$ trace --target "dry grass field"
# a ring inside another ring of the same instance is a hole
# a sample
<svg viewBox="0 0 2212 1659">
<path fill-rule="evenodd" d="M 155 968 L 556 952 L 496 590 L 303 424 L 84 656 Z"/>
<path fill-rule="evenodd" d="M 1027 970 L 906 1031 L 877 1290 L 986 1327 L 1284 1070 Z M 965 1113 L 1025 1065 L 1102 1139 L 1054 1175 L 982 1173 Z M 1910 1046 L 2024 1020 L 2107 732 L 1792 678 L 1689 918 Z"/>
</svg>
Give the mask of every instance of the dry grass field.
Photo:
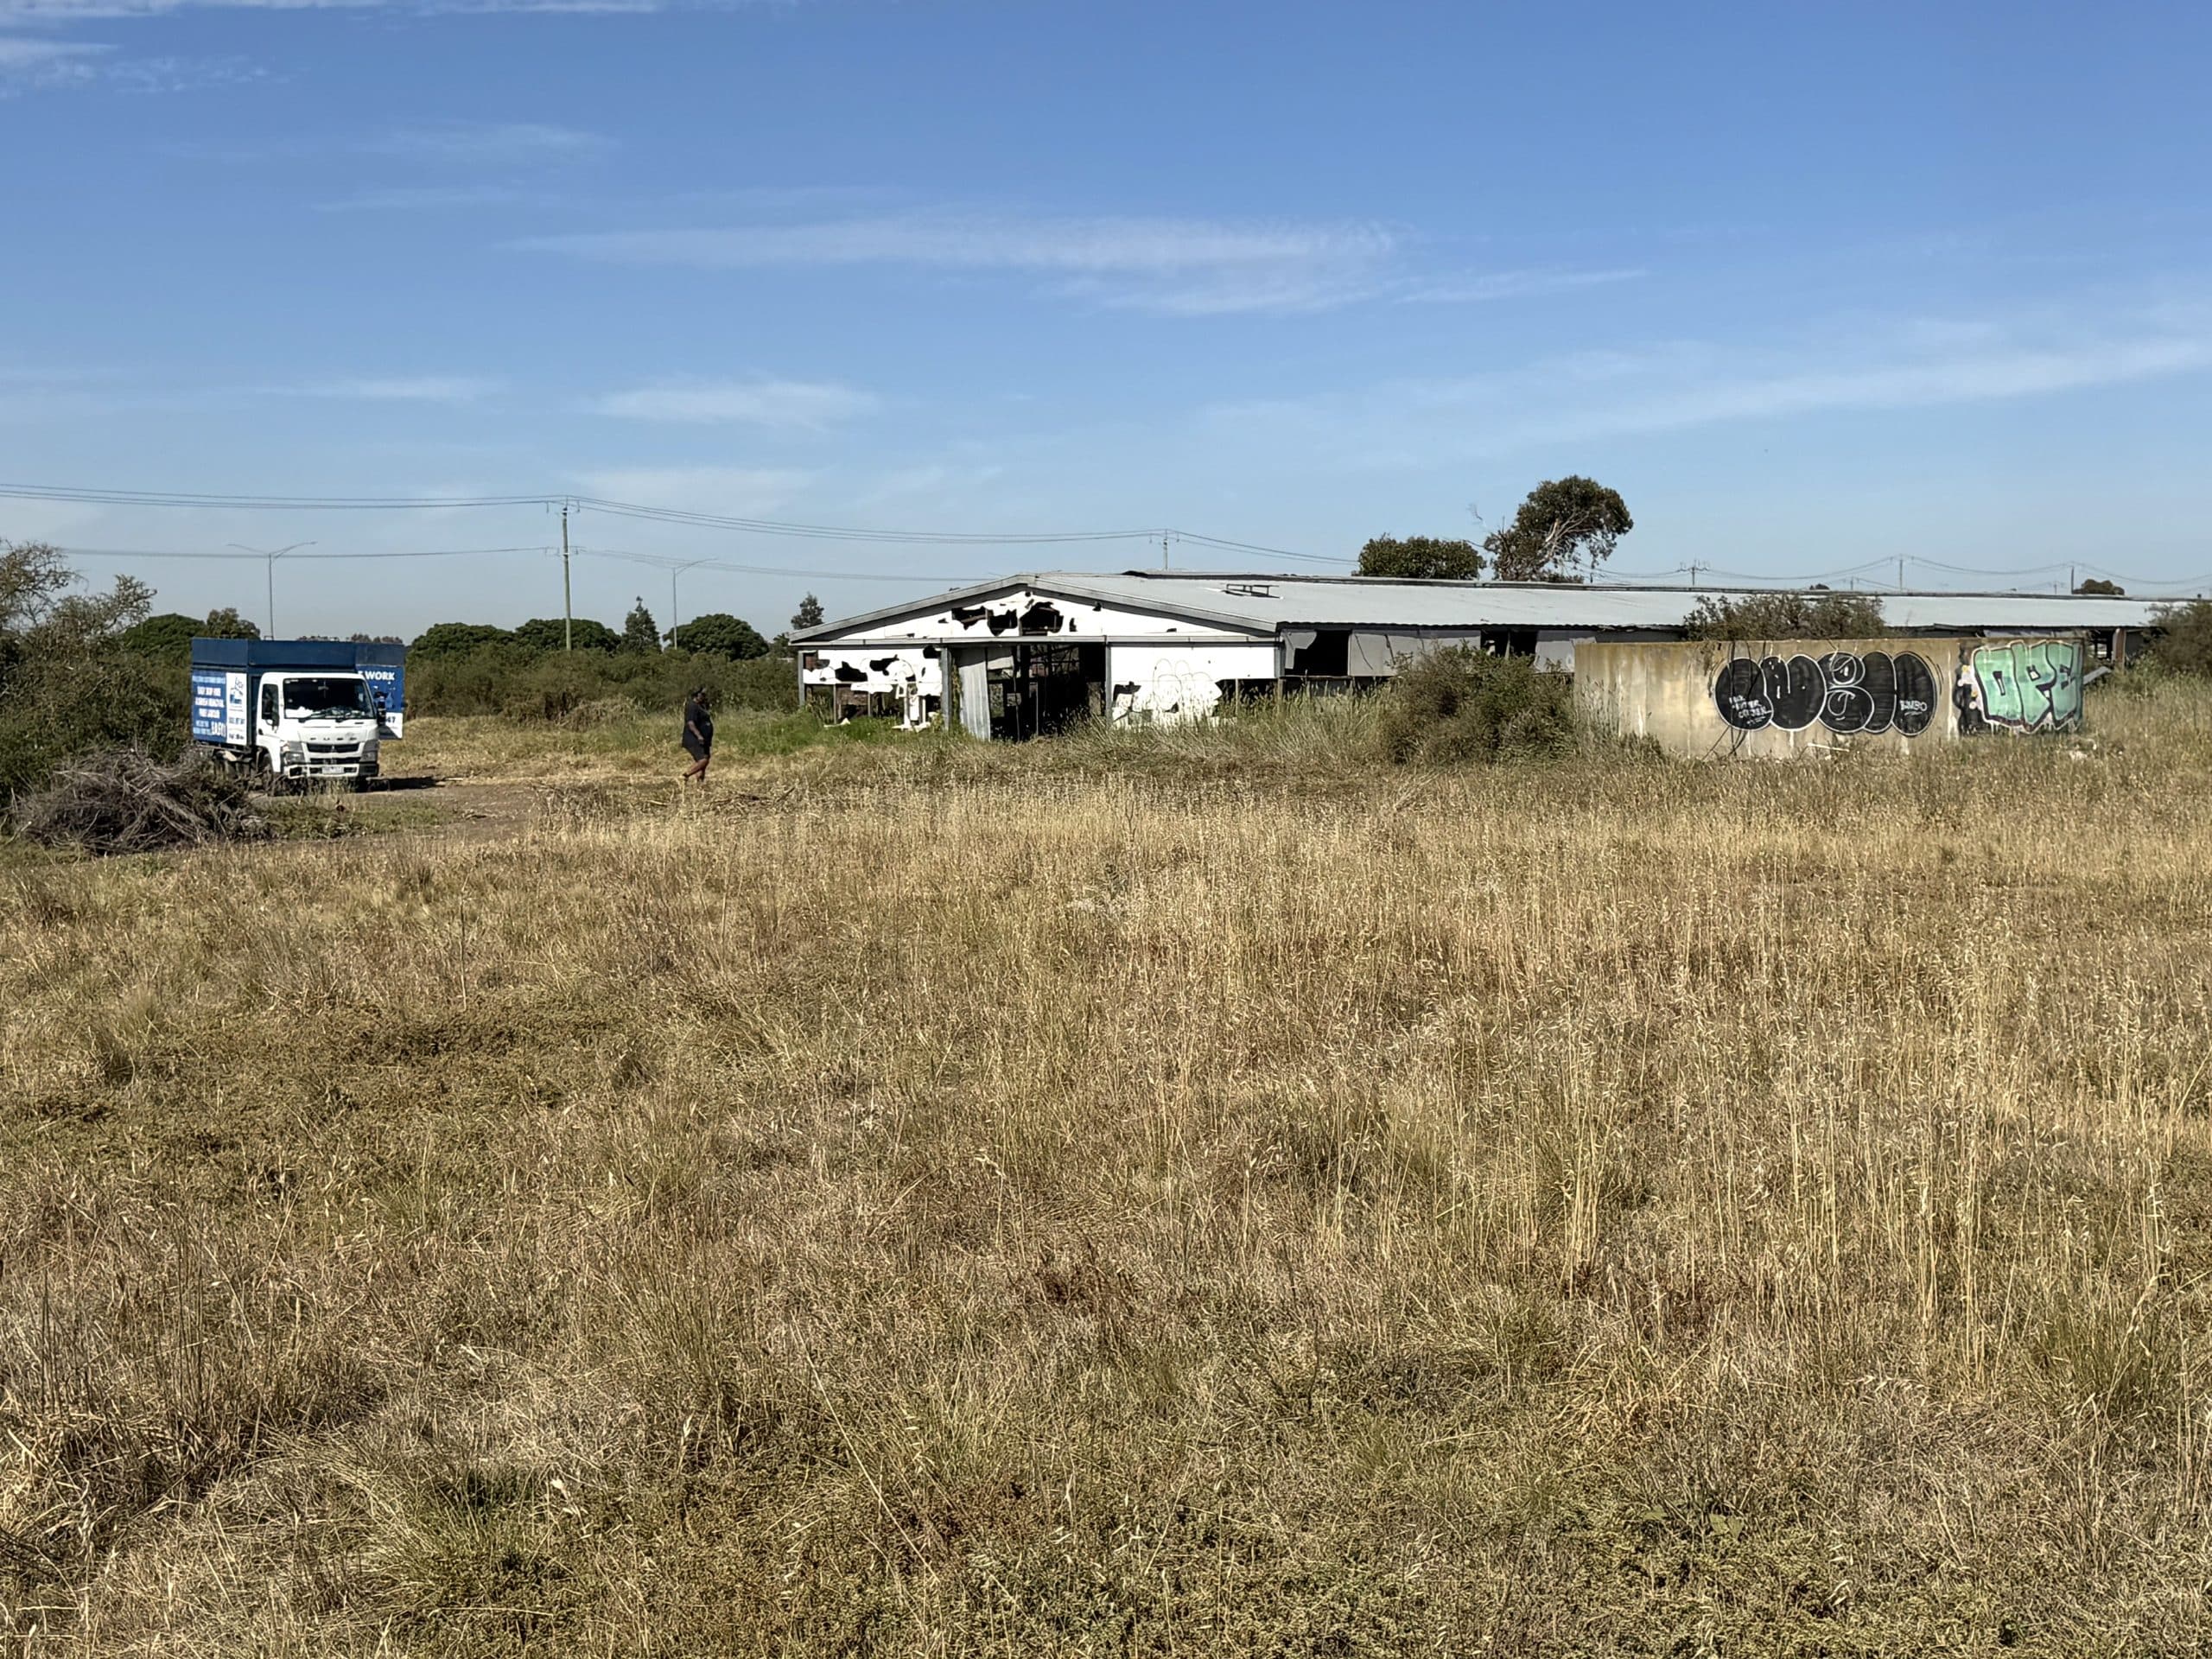
<svg viewBox="0 0 2212 1659">
<path fill-rule="evenodd" d="M 12 858 L 0 882 L 0 1627 L 15 1653 L 57 1654 L 2200 1654 L 2212 1570 L 2212 697 L 2092 697 L 2097 747 L 1994 741 L 1905 761 L 1680 766 L 1629 754 L 1440 773 L 1366 765 L 1348 714 L 995 752 L 933 741 L 760 751 L 702 799 L 677 797 L 665 732 L 519 750 L 494 729 L 421 726 L 410 760 L 533 790 L 510 834 L 404 832 L 94 864 Z"/>
</svg>

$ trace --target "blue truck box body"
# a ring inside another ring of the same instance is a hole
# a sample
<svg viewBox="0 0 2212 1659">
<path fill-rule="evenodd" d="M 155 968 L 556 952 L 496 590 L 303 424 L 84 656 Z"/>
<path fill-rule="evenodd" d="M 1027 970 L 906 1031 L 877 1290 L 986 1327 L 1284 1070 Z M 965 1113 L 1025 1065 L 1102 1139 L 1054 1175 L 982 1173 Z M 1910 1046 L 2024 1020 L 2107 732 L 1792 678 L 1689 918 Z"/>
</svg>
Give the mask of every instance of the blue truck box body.
<svg viewBox="0 0 2212 1659">
<path fill-rule="evenodd" d="M 380 724 L 384 736 L 396 738 L 400 736 L 404 713 L 404 645 L 372 643 L 355 645 L 356 664 L 385 715 Z"/>
<path fill-rule="evenodd" d="M 396 645 L 312 640 L 221 639 L 200 638 L 193 640 L 191 658 L 191 733 L 194 741 L 238 749 L 252 744 L 252 705 L 263 673 L 327 671 L 359 672 L 385 712 L 379 735 L 391 740 L 401 736 L 404 708 L 404 647 Z"/>
</svg>

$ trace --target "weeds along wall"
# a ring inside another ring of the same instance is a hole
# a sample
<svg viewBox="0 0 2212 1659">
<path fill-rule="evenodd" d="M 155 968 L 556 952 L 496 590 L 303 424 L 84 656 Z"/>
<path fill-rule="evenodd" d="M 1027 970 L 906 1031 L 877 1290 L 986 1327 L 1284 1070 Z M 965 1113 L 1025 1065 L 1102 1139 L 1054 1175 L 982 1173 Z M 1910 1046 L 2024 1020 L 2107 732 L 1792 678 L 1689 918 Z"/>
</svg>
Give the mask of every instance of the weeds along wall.
<svg viewBox="0 0 2212 1659">
<path fill-rule="evenodd" d="M 1598 728 L 1656 742 L 1664 752 L 1687 759 L 1738 754 L 1777 759 L 1855 747 L 1910 753 L 1916 746 L 1999 734 L 2079 730 L 2088 655 L 2080 637 L 2008 639 L 1902 638 L 1585 645 L 1577 652 L 1576 699 L 1583 715 Z"/>
</svg>

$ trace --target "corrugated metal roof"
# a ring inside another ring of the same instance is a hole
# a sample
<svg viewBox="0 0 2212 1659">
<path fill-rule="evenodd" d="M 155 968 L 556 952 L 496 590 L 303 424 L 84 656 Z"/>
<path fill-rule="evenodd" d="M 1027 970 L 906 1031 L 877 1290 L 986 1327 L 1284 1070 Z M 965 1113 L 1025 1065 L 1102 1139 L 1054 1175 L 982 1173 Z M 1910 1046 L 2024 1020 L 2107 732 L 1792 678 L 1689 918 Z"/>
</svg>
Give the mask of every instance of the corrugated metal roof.
<svg viewBox="0 0 2212 1659">
<path fill-rule="evenodd" d="M 1046 572 L 1013 575 L 830 623 L 792 635 L 798 640 L 829 640 L 845 632 L 906 616 L 923 616 L 981 596 L 1022 588 L 1052 596 L 1093 601 L 1273 634 L 1287 626 L 1411 629 L 1534 628 L 1571 632 L 1679 629 L 1702 601 L 1774 591 L 1568 584 L 1393 581 L 1377 578 L 1276 576 L 1234 574 Z M 1989 631 L 2142 628 L 2154 625 L 2154 612 L 2171 601 L 2081 595 L 1947 593 L 1867 594 L 1882 604 L 1886 626 L 1903 631 Z"/>
</svg>

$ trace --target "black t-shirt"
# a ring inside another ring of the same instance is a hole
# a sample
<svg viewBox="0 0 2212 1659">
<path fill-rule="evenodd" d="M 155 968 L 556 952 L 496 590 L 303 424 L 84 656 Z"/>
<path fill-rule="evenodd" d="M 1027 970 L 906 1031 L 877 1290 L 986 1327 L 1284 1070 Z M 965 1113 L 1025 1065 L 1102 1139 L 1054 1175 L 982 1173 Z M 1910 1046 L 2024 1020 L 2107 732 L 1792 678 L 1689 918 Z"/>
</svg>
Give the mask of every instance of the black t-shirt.
<svg viewBox="0 0 2212 1659">
<path fill-rule="evenodd" d="M 707 707 L 695 700 L 687 703 L 684 712 L 686 746 L 695 741 L 702 747 L 711 745 L 714 728 L 712 719 Z M 696 740 L 691 736 L 695 731 L 696 734 Z"/>
</svg>

